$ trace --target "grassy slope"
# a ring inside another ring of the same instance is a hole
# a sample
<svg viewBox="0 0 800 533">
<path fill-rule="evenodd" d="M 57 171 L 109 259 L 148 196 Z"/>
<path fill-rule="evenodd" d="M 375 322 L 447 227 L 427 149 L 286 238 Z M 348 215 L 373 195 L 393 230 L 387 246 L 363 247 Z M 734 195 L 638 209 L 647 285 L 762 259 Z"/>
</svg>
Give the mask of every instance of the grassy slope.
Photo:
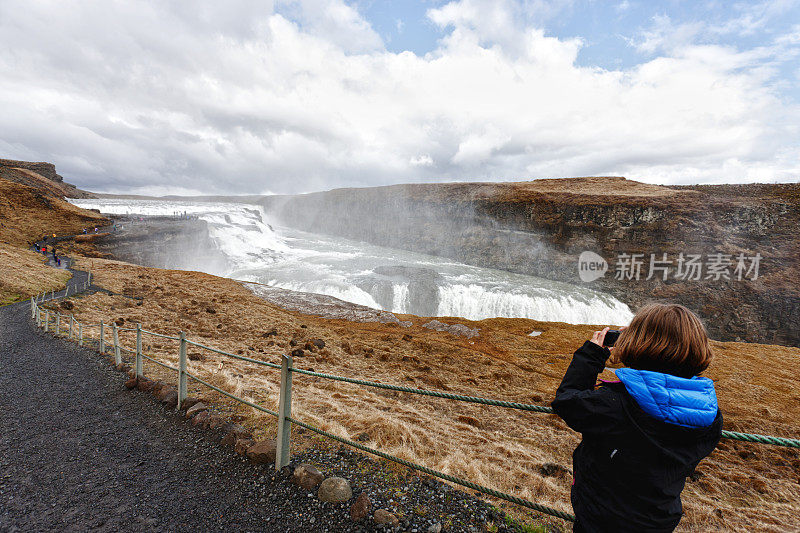
<svg viewBox="0 0 800 533">
<path fill-rule="evenodd" d="M 407 330 L 393 325 L 325 320 L 286 311 L 263 302 L 235 282 L 200 273 L 151 269 L 111 261 L 84 259 L 101 285 L 125 294 L 145 297 L 141 307 L 130 299 L 100 295 L 76 299 L 75 315 L 87 322 L 116 319 L 142 323 L 145 328 L 171 334 L 184 330 L 191 338 L 225 350 L 275 362 L 290 349 L 288 341 L 321 338 L 328 344 L 322 352 L 294 360 L 297 367 L 397 384 L 533 403 L 549 403 L 573 352 L 595 328 L 522 319 L 493 319 L 476 322 L 451 319 L 481 329 L 481 336 L 472 341 L 419 327 L 428 319 L 406 315 L 415 324 Z M 541 465 L 551 461 L 571 468 L 571 452 L 579 439 L 558 418 L 363 388 L 296 376 L 294 394 L 295 416 L 346 437 L 366 435 L 367 443 L 393 454 L 568 511 L 570 476 L 544 477 L 538 473 Z M 700 466 L 701 479 L 688 483 L 684 496 L 686 515 L 681 530 L 733 529 L 784 530 L 797 526 L 800 509 L 800 454 L 795 450 L 726 442 Z M 716 381 L 727 428 L 797 437 L 800 381 L 795 371 L 800 349 L 753 344 L 715 342 L 716 358 L 707 374 Z M 190 363 L 190 370 L 246 397 L 275 409 L 278 396 L 278 376 L 275 371 L 190 350 L 201 358 Z M 196 389 L 194 393 L 225 405 L 259 433 L 274 433 L 274 421 L 249 409 L 236 408 L 210 392 Z M 175 344 L 148 338 L 145 348 L 174 363 L 178 353 Z M 308 440 L 308 434 L 293 438 L 296 446 Z M 261 335 L 275 326 L 278 336 Z M 544 332 L 535 338 L 527 335 L 533 330 Z M 156 375 L 159 369 L 150 367 L 145 371 Z M 131 347 L 132 336 L 122 342 Z"/>
<path fill-rule="evenodd" d="M 44 190 L 0 179 L 0 242 L 16 246 L 28 247 L 29 243 L 46 235 L 54 233 L 60 235 L 80 233 L 83 229 L 105 224 L 107 219 L 97 213 L 79 208 Z"/>
<path fill-rule="evenodd" d="M 45 258 L 40 254 L 5 244 L 0 244 L 0 305 L 22 300 L 45 291 L 62 289 L 71 275 L 68 271 L 51 268 L 45 264 Z"/>
<path fill-rule="evenodd" d="M 0 305 L 24 299 L 43 291 L 63 288 L 65 281 L 71 276 L 68 272 L 47 267 L 42 256 L 27 250 L 29 243 L 45 235 L 55 233 L 59 235 L 79 233 L 82 229 L 106 223 L 106 219 L 97 213 L 78 208 L 56 196 L 48 189 L 39 189 L 0 178 Z M 40 180 L 50 181 L 29 171 L 23 171 Z"/>
</svg>

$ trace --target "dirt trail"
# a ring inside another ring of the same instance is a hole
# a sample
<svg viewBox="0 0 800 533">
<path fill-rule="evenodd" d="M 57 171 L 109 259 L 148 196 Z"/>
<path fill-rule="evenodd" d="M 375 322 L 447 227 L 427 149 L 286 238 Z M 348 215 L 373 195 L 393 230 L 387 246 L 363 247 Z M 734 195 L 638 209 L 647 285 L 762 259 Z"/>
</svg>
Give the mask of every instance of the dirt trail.
<svg viewBox="0 0 800 533">
<path fill-rule="evenodd" d="M 243 531 L 265 530 L 286 531 L 309 529 L 303 517 L 313 516 L 302 505 L 290 504 L 292 485 L 274 480 L 269 469 L 255 467 L 209 440 L 180 418 L 180 413 L 168 412 L 144 394 L 126 392 L 122 384 L 123 377 L 89 350 L 58 340 L 34 328 L 28 302 L 0 308 L 0 520 L 0 531 L 209 531 L 213 529 Z M 317 508 L 313 514 L 333 531 L 344 530 L 346 513 L 334 508 Z M 79 271 L 69 283 L 71 294 L 87 277 Z M 274 496 L 288 491 L 289 495 L 276 502 Z"/>
</svg>

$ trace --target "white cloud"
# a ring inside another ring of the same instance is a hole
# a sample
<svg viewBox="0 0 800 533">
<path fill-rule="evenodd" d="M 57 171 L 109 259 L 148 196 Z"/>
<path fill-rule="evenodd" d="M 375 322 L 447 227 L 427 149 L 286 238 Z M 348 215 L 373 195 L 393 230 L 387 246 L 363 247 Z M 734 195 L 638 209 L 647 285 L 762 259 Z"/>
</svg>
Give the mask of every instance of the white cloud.
<svg viewBox="0 0 800 533">
<path fill-rule="evenodd" d="M 186 190 L 210 192 L 286 192 L 415 181 L 614 174 L 654 182 L 797 180 L 800 111 L 773 94 L 774 68 L 797 39 L 787 35 L 752 51 L 694 43 L 691 28 L 670 43 L 669 21 L 654 29 L 648 45 L 655 57 L 635 68 L 619 71 L 580 67 L 574 63 L 583 42 L 550 37 L 531 20 L 571 7 L 570 1 L 554 5 L 468 0 L 451 2 L 429 13 L 446 34 L 437 50 L 425 56 L 389 52 L 357 10 L 338 0 L 297 0 L 263 4 L 256 12 L 249 3 L 110 3 L 97 0 L 82 2 L 3 2 L 0 6 L 0 149 L 2 156 L 54 161 L 62 174 L 83 186 L 99 190 Z"/>
<path fill-rule="evenodd" d="M 409 163 L 413 166 L 429 167 L 434 165 L 434 162 L 431 156 L 427 154 L 423 154 L 421 155 L 415 156 L 410 159 Z"/>
</svg>

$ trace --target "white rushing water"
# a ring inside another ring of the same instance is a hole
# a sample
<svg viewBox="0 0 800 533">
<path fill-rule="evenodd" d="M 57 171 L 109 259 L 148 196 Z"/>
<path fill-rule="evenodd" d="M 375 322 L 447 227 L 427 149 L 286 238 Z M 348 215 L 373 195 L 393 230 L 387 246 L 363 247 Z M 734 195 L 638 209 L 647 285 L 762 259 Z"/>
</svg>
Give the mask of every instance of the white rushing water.
<svg viewBox="0 0 800 533">
<path fill-rule="evenodd" d="M 313 234 L 271 224 L 269 215 L 262 207 L 249 204 L 159 200 L 88 199 L 71 201 L 76 205 L 108 214 L 122 214 L 136 216 L 173 216 L 185 213 L 207 222 L 210 241 L 227 259 L 227 266 L 201 269 L 212 274 L 259 282 L 286 289 L 323 294 L 378 309 L 429 316 L 457 316 L 475 320 L 494 317 L 516 317 L 572 323 L 609 324 L 627 324 L 633 316 L 628 306 L 609 295 L 574 285 L 492 269 L 476 267 L 422 254 L 382 247 L 335 237 Z"/>
</svg>

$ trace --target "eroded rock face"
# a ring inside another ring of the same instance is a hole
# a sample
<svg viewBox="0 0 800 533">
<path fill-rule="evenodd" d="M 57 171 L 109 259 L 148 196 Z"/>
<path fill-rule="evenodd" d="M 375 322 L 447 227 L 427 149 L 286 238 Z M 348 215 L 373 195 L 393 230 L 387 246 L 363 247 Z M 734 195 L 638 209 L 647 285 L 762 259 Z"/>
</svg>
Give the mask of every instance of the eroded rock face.
<svg viewBox="0 0 800 533">
<path fill-rule="evenodd" d="M 299 229 L 449 258 L 475 266 L 495 268 L 579 285 L 576 260 L 583 250 L 594 251 L 611 262 L 623 253 L 663 254 L 675 258 L 680 254 L 762 254 L 762 279 L 752 282 L 704 279 L 694 282 L 654 277 L 647 281 L 647 264 L 639 281 L 616 279 L 613 264 L 606 275 L 587 286 L 612 294 L 635 309 L 648 301 L 681 303 L 702 316 L 713 339 L 800 345 L 800 290 L 795 281 L 800 278 L 800 184 L 766 184 L 670 187 L 651 186 L 622 178 L 584 178 L 497 184 L 476 183 L 426 184 L 340 190 L 288 197 L 267 197 L 262 204 L 281 218 L 283 213 L 302 212 L 308 216 L 282 218 Z"/>
</svg>

